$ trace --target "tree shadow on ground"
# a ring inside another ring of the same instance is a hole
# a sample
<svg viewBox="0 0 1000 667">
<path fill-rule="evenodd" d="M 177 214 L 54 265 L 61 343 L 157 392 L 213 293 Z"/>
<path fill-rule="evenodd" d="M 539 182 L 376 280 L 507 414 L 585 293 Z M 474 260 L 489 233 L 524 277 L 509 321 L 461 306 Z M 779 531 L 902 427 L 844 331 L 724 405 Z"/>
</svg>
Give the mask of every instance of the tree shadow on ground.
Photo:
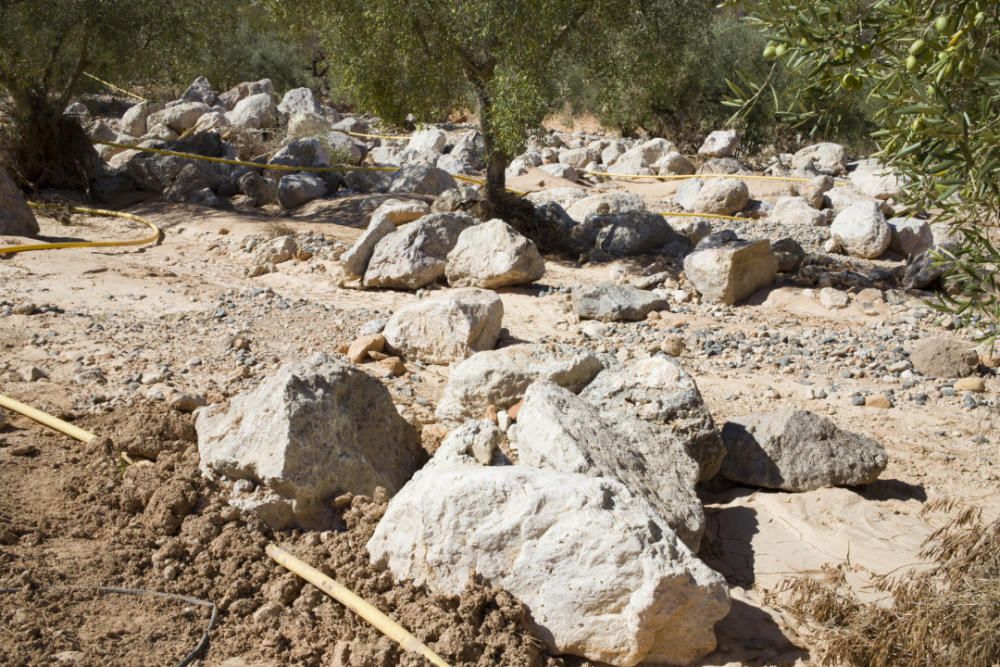
<svg viewBox="0 0 1000 667">
<path fill-rule="evenodd" d="M 866 500 L 882 501 L 887 500 L 900 500 L 904 501 L 915 500 L 922 503 L 927 500 L 927 495 L 923 485 L 914 485 L 897 479 L 881 479 L 862 487 L 858 487 L 851 489 Z"/>
</svg>

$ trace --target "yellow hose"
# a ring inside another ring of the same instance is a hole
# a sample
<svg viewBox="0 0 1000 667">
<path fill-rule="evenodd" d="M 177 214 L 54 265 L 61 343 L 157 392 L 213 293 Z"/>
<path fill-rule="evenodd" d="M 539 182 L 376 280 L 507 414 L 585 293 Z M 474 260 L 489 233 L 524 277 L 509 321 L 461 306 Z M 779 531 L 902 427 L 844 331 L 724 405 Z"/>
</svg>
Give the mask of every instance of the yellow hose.
<svg viewBox="0 0 1000 667">
<path fill-rule="evenodd" d="M 637 174 L 621 174 L 584 170 L 586 174 L 615 178 L 630 179 L 678 180 L 712 178 L 733 178 L 743 180 L 771 180 L 793 182 L 810 182 L 812 178 L 796 177 L 788 177 L 760 175 L 722 174 L 716 173 L 694 174 L 643 175 Z"/>
<path fill-rule="evenodd" d="M 346 132 L 350 136 L 361 138 L 379 139 L 388 140 L 410 140 L 410 135 L 386 135 L 372 134 L 353 132 Z"/>
<path fill-rule="evenodd" d="M 439 667 L 449 667 L 448 663 L 395 621 L 368 602 L 341 584 L 282 549 L 270 543 L 266 548 L 266 554 L 279 564 L 318 588 L 357 614 L 385 635 L 397 643 L 406 651 L 420 654 L 431 663 Z"/>
<path fill-rule="evenodd" d="M 143 102 L 149 101 L 145 98 L 130 92 L 129 91 L 97 77 L 87 72 L 82 73 L 88 77 L 106 86 L 111 89 Z"/>
<path fill-rule="evenodd" d="M 746 222 L 751 222 L 752 218 L 747 218 L 727 215 L 691 212 L 660 212 L 656 214 L 666 217 L 686 217 L 707 218 L 728 220 Z"/>
<path fill-rule="evenodd" d="M 153 234 L 147 237 L 136 239 L 113 241 L 81 241 L 23 245 L 0 247 L 0 254 L 11 254 L 34 251 L 75 248 L 119 247 L 152 244 L 159 244 L 162 239 L 162 231 L 151 221 L 133 214 L 116 211 L 78 207 L 69 207 L 67 211 L 71 213 L 120 218 L 144 224 L 152 230 Z M 67 207 L 57 204 L 29 202 L 30 206 L 37 209 L 44 209 L 67 210 Z"/>
<path fill-rule="evenodd" d="M 7 408 L 23 415 L 43 425 L 53 429 L 82 442 L 87 443 L 95 439 L 96 435 L 42 411 L 27 405 L 0 393 L 0 407 Z"/>
</svg>

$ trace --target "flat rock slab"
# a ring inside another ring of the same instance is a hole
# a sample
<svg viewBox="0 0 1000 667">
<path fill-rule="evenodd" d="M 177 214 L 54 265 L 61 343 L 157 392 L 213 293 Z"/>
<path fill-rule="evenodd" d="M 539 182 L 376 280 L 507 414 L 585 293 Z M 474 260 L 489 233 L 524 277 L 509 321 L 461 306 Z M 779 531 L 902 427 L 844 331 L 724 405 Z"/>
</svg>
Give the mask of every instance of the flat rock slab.
<svg viewBox="0 0 1000 667">
<path fill-rule="evenodd" d="M 595 319 L 605 321 L 635 321 L 644 320 L 650 311 L 668 310 L 668 301 L 649 291 L 611 283 L 603 283 L 595 286 L 582 285 L 574 288 L 572 295 L 574 310 L 581 319 Z"/>
<path fill-rule="evenodd" d="M 383 332 L 389 350 L 408 359 L 417 359 L 429 363 L 446 364 L 464 359 L 477 352 L 494 349 L 499 336 L 504 312 L 502 302 L 495 292 L 474 288 L 450 290 L 438 296 L 428 298 L 400 309 L 388 321 Z"/>
<path fill-rule="evenodd" d="M 588 350 L 570 346 L 551 344 L 523 344 L 477 353 L 453 367 L 436 412 L 438 418 L 449 422 L 481 417 L 489 405 L 505 410 L 520 401 L 528 387 L 537 380 L 547 380 L 577 393 L 605 368 L 597 356 Z"/>
<path fill-rule="evenodd" d="M 857 486 L 873 483 L 885 468 L 888 461 L 885 449 L 881 444 L 867 437 L 841 430 L 829 419 L 804 410 L 786 409 L 771 413 L 735 417 L 723 426 L 722 435 L 727 452 L 720 473 L 723 477 L 745 485 L 799 492 L 834 486 Z"/>
</svg>

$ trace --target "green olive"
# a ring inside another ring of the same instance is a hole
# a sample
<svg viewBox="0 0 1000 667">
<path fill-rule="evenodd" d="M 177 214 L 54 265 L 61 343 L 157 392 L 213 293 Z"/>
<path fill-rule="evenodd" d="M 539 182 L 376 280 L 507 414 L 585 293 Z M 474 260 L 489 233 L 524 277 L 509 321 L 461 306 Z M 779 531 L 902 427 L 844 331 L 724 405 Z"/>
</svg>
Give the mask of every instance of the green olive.
<svg viewBox="0 0 1000 667">
<path fill-rule="evenodd" d="M 906 67 L 907 71 L 912 72 L 916 71 L 919 65 L 917 58 L 913 55 L 909 55 L 906 59 Z"/>
<path fill-rule="evenodd" d="M 909 54 L 913 55 L 917 55 L 921 53 L 924 49 L 925 45 L 925 41 L 922 39 L 918 39 L 913 42 L 909 48 Z"/>
<path fill-rule="evenodd" d="M 862 80 L 856 75 L 852 73 L 848 73 L 843 76 L 841 80 L 841 84 L 844 89 L 850 91 L 859 91 L 862 87 Z"/>
<path fill-rule="evenodd" d="M 951 16 L 947 15 L 940 15 L 934 22 L 934 29 L 940 34 L 947 34 L 953 31 L 953 21 Z"/>
<path fill-rule="evenodd" d="M 779 58 L 784 56 L 787 51 L 787 46 L 784 44 L 778 44 L 775 50 L 775 55 Z"/>
<path fill-rule="evenodd" d="M 773 44 L 768 44 L 765 48 L 763 52 L 763 58 L 767 60 L 771 60 L 775 58 L 776 54 L 776 46 Z"/>
</svg>

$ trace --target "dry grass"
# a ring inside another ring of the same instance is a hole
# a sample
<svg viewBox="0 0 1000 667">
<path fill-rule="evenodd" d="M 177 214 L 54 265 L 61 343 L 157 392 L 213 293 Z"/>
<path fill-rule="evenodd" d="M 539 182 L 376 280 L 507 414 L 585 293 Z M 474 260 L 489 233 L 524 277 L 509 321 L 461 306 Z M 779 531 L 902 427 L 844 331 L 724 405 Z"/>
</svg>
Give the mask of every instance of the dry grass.
<svg viewBox="0 0 1000 667">
<path fill-rule="evenodd" d="M 227 128 L 225 139 L 236 146 L 238 160 L 251 161 L 269 157 L 283 146 L 284 135 L 270 130 L 255 130 L 239 128 Z"/>
<path fill-rule="evenodd" d="M 1000 663 L 1000 520 L 985 524 L 978 509 L 970 508 L 958 513 L 951 522 L 930 535 L 920 555 L 930 561 L 928 567 L 901 575 L 875 577 L 875 588 L 887 595 L 882 601 L 862 602 L 845 581 L 845 568 L 830 568 L 828 581 L 805 578 L 786 583 L 782 591 L 791 595 L 785 605 L 797 620 L 818 628 L 821 648 L 813 654 L 823 664 L 875 667 L 920 666 L 988 667 Z M 950 502 L 929 503 L 928 511 L 956 511 Z"/>
<path fill-rule="evenodd" d="M 270 222 L 265 227 L 263 231 L 263 235 L 267 241 L 268 240 L 285 236 L 295 236 L 296 234 L 295 230 L 283 223 Z"/>
</svg>

